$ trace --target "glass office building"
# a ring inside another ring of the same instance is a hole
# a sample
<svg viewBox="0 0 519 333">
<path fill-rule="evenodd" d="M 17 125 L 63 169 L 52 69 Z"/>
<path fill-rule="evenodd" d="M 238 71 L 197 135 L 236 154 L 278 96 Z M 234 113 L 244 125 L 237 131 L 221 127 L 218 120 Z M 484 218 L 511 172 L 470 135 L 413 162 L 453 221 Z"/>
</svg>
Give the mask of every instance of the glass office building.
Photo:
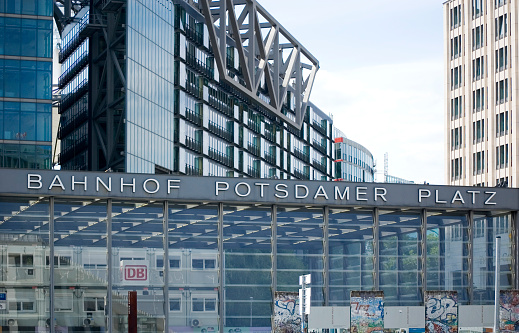
<svg viewBox="0 0 519 333">
<path fill-rule="evenodd" d="M 138 330 L 141 332 L 223 332 L 270 332 L 275 291 L 298 291 L 298 275 L 311 274 L 312 306 L 348 306 L 351 290 L 384 290 L 386 306 L 423 306 L 423 291 L 428 290 L 457 290 L 459 305 L 488 305 L 493 304 L 495 237 L 501 236 L 501 289 L 517 289 L 517 216 L 519 193 L 517 189 L 463 187 L 287 180 L 228 178 L 25 170 L 5 169 L 7 180 L 0 185 L 0 294 L 5 293 L 0 321 L 3 330 L 36 331 L 98 331 L 127 332 L 128 291 L 138 291 Z"/>
<path fill-rule="evenodd" d="M 52 71 L 52 64 L 53 20 L 52 16 L 53 0 L 1 0 L 0 5 L 0 29 L 2 33 L 0 40 L 0 167 L 19 167 L 24 168 L 47 169 L 51 168 L 51 145 Z"/>
<path fill-rule="evenodd" d="M 375 172 L 375 162 L 372 153 L 363 146 L 358 143 L 346 138 L 341 132 L 334 140 L 335 158 L 335 179 L 340 181 L 369 182 L 374 182 Z"/>
<path fill-rule="evenodd" d="M 59 160 L 62 168 L 70 170 L 106 170 L 143 173 L 174 173 L 190 175 L 292 179 L 332 180 L 333 174 L 332 118 L 307 101 L 309 90 L 302 92 L 296 88 L 302 74 L 310 71 L 300 58 L 304 48 L 280 60 L 289 74 L 279 73 L 272 61 L 260 61 L 262 53 L 250 58 L 243 48 L 243 40 L 230 33 L 224 38 L 225 44 L 214 47 L 206 19 L 198 2 L 144 0 L 131 2 L 107 1 L 83 9 L 76 14 L 76 19 L 63 30 L 60 57 L 63 73 L 59 83 L 62 90 L 60 136 L 62 148 Z M 310 88 L 313 77 L 300 85 Z M 245 57 L 253 70 L 246 68 Z M 252 85 L 251 76 L 258 81 Z M 224 58 L 217 51 L 223 49 Z M 247 89 L 253 89 L 255 93 L 247 93 Z M 269 19 L 268 13 L 262 12 Z"/>
</svg>

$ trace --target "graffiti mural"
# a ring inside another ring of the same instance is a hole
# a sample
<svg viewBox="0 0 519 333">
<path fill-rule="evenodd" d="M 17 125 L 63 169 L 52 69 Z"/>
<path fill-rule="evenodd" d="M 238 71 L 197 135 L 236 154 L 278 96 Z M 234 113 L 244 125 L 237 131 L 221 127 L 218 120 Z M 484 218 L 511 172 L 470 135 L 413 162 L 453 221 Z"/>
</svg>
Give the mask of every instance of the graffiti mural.
<svg viewBox="0 0 519 333">
<path fill-rule="evenodd" d="M 458 333 L 458 312 L 457 291 L 426 291 L 424 300 L 426 305 L 425 318 L 426 323 L 425 332 L 428 333 Z"/>
<path fill-rule="evenodd" d="M 513 332 L 519 332 L 519 290 L 500 290 L 500 332 L 504 333 Z"/>
<path fill-rule="evenodd" d="M 352 291 L 350 297 L 350 333 L 382 333 L 384 329 L 384 296 L 383 291 Z"/>
<path fill-rule="evenodd" d="M 276 292 L 274 302 L 274 324 L 273 333 L 299 333 L 301 330 L 301 319 L 299 315 L 299 300 L 298 302 L 299 294 L 296 292 Z"/>
</svg>

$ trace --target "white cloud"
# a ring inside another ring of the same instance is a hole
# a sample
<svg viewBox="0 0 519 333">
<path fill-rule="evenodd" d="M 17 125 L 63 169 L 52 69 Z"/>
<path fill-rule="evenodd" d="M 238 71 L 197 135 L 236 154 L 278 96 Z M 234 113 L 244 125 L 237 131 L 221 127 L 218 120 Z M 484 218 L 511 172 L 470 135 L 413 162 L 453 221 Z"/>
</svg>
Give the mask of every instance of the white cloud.
<svg viewBox="0 0 519 333">
<path fill-rule="evenodd" d="M 373 153 L 378 163 L 378 170 L 383 172 L 383 154 L 389 152 L 389 174 L 420 182 L 426 181 L 438 184 L 443 183 L 443 121 L 442 82 L 443 68 L 442 63 L 424 62 L 384 65 L 337 71 L 320 70 L 310 100 L 325 112 L 333 114 L 335 126 L 341 130 L 351 139 L 363 145 Z"/>
</svg>

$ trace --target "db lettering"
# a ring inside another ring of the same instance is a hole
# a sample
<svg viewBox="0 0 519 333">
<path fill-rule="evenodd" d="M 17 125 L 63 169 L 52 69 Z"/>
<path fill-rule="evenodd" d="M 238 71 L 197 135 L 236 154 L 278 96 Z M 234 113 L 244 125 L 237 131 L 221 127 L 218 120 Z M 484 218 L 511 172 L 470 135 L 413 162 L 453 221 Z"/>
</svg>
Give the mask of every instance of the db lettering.
<svg viewBox="0 0 519 333">
<path fill-rule="evenodd" d="M 147 280 L 147 267 L 142 265 L 128 265 L 126 266 L 125 267 L 125 280 L 143 281 Z"/>
</svg>

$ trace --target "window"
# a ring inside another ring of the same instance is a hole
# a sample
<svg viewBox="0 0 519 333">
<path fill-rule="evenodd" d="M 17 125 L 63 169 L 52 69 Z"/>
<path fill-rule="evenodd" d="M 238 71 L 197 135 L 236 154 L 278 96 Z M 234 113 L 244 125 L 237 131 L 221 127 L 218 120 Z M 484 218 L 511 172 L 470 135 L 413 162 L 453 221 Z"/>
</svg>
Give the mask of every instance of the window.
<svg viewBox="0 0 519 333">
<path fill-rule="evenodd" d="M 461 55 L 462 43 L 461 36 L 457 36 L 452 39 L 451 40 L 451 59 L 460 57 Z"/>
<path fill-rule="evenodd" d="M 496 89 L 495 93 L 496 97 L 496 104 L 501 104 L 508 100 L 508 79 L 505 79 L 498 82 L 496 82 Z"/>
<path fill-rule="evenodd" d="M 9 254 L 8 257 L 8 264 L 9 266 L 20 267 L 34 267 L 33 256 L 32 254 Z"/>
<path fill-rule="evenodd" d="M 500 113 L 496 115 L 496 137 L 502 136 L 503 135 L 508 134 L 508 128 L 509 124 L 508 117 L 508 111 L 506 111 Z"/>
<path fill-rule="evenodd" d="M 481 48 L 484 44 L 484 27 L 485 26 L 481 25 L 471 30 L 473 31 L 472 32 L 472 49 L 475 50 Z"/>
<path fill-rule="evenodd" d="M 478 143 L 483 141 L 485 137 L 485 121 L 483 120 L 479 120 L 475 122 L 473 122 L 473 143 Z"/>
<path fill-rule="evenodd" d="M 495 19 L 495 36 L 496 40 L 499 39 L 503 38 L 508 35 L 507 34 L 507 14 L 504 14 Z"/>
<path fill-rule="evenodd" d="M 13 301 L 15 302 L 10 302 L 8 303 L 9 309 L 9 311 L 26 312 L 35 312 L 35 306 L 34 302 L 30 301 Z"/>
<path fill-rule="evenodd" d="M 472 0 L 472 14 L 473 18 L 476 18 L 482 15 L 483 13 L 483 0 Z"/>
<path fill-rule="evenodd" d="M 458 127 L 451 130 L 451 148 L 453 149 L 457 149 L 461 147 L 462 147 L 463 141 L 463 134 L 462 127 Z"/>
<path fill-rule="evenodd" d="M 452 99 L 451 100 L 451 120 L 454 120 L 460 118 L 462 115 L 462 96 L 458 97 L 456 97 Z"/>
<path fill-rule="evenodd" d="M 463 159 L 461 156 L 460 158 L 456 158 L 452 160 L 451 161 L 451 176 L 452 180 L 457 180 L 462 178 L 463 172 Z"/>
<path fill-rule="evenodd" d="M 478 152 L 473 154 L 473 175 L 477 175 L 481 174 L 485 172 L 485 156 L 484 152 Z"/>
<path fill-rule="evenodd" d="M 461 5 L 455 7 L 450 10 L 451 25 L 451 29 L 454 28 L 455 28 L 461 25 L 462 21 Z"/>
<path fill-rule="evenodd" d="M 179 298 L 174 298 L 169 300 L 169 310 L 173 312 L 177 312 L 181 311 L 181 299 Z"/>
<path fill-rule="evenodd" d="M 70 266 L 71 261 L 71 257 L 69 256 L 65 256 L 57 255 L 55 256 L 54 257 L 54 267 L 57 267 Z M 50 264 L 50 258 L 48 255 L 46 258 L 46 265 L 49 266 Z"/>
<path fill-rule="evenodd" d="M 496 72 L 502 71 L 503 70 L 507 68 L 508 51 L 507 46 L 505 46 L 495 51 L 496 63 Z"/>
<path fill-rule="evenodd" d="M 212 270 L 216 268 L 216 260 L 214 259 L 192 259 L 192 269 L 195 270 Z"/>
<path fill-rule="evenodd" d="M 503 168 L 507 166 L 508 166 L 508 144 L 506 144 L 498 147 L 496 147 L 496 169 Z"/>
<path fill-rule="evenodd" d="M 84 300 L 84 311 L 87 312 L 103 311 L 104 313 L 104 298 L 102 297 L 85 297 Z"/>
<path fill-rule="evenodd" d="M 216 298 L 193 298 L 192 305 L 192 311 L 194 312 L 198 312 L 205 311 L 212 312 L 216 311 Z"/>
<path fill-rule="evenodd" d="M 496 0 L 495 3 L 495 8 L 497 8 L 503 6 L 505 3 L 506 5 L 506 0 Z"/>
<path fill-rule="evenodd" d="M 480 79 L 484 77 L 484 67 L 485 69 L 484 62 L 484 56 L 476 58 L 472 61 L 472 65 L 473 81 L 479 80 Z"/>
<path fill-rule="evenodd" d="M 452 69 L 451 70 L 451 90 L 460 86 L 462 82 L 462 68 L 463 67 L 459 66 Z"/>
<path fill-rule="evenodd" d="M 484 107 L 485 96 L 484 92 L 484 88 L 481 88 L 474 91 L 473 92 L 473 110 L 475 111 L 479 111 L 483 109 Z"/>
<path fill-rule="evenodd" d="M 485 231 L 485 219 L 476 219 L 474 222 L 474 236 L 475 238 L 479 238 L 484 237 Z"/>
</svg>

